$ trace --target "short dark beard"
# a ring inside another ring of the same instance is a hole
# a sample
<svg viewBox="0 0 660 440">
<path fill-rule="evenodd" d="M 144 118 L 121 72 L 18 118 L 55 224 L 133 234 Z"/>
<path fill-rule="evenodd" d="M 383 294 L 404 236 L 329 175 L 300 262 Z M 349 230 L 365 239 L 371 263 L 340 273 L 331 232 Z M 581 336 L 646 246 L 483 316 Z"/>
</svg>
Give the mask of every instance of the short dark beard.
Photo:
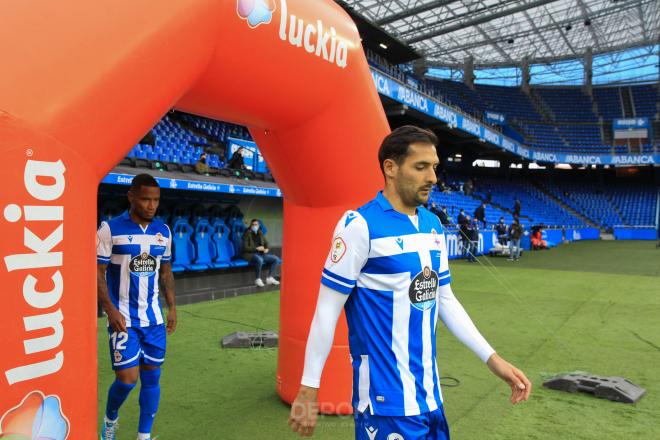
<svg viewBox="0 0 660 440">
<path fill-rule="evenodd" d="M 149 218 L 143 216 L 137 209 L 131 208 L 131 212 L 140 220 L 146 222 L 151 222 L 155 216 L 155 214 L 153 217 Z"/>
</svg>

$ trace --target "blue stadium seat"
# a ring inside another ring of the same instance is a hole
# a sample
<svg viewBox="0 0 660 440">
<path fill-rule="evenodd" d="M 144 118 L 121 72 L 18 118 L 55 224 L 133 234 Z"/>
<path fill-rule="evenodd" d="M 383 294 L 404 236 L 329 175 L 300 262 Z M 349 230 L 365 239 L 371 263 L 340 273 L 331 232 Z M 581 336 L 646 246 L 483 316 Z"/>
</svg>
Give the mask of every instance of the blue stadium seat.
<svg viewBox="0 0 660 440">
<path fill-rule="evenodd" d="M 194 230 L 193 241 L 195 246 L 196 256 L 194 264 L 205 269 L 214 267 L 213 261 L 216 257 L 216 251 L 214 243 L 212 241 L 212 230 L 209 222 L 205 219 L 199 219 L 196 224 Z"/>
<path fill-rule="evenodd" d="M 229 228 L 220 221 L 215 221 L 212 226 L 213 233 L 212 237 L 212 241 L 215 245 L 216 251 L 216 258 L 213 264 L 213 268 L 226 268 L 234 266 L 231 261 L 234 255 L 234 250 L 229 238 Z"/>
<path fill-rule="evenodd" d="M 195 257 L 195 250 L 191 238 L 193 230 L 186 220 L 180 219 L 173 224 L 172 231 L 172 248 L 173 256 L 172 271 L 176 273 L 188 270 L 199 270 L 191 263 Z"/>
</svg>

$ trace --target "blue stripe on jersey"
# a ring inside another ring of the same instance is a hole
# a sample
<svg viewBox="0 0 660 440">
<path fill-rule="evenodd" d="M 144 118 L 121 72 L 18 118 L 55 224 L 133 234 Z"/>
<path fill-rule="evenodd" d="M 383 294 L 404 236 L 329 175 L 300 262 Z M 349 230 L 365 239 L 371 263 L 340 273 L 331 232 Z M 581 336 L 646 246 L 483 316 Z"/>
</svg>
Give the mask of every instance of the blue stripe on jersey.
<svg viewBox="0 0 660 440">
<path fill-rule="evenodd" d="M 141 253 L 141 246 L 138 244 L 117 244 L 112 246 L 112 254 L 119 255 L 130 255 L 134 256 Z M 119 235 L 124 235 L 122 234 L 116 234 Z"/>
<path fill-rule="evenodd" d="M 153 310 L 152 305 L 153 300 L 155 295 L 154 286 L 156 277 L 148 277 L 148 283 L 147 307 L 146 312 L 149 322 L 156 322 L 156 316 Z"/>
<path fill-rule="evenodd" d="M 409 338 L 408 342 L 409 362 L 409 368 L 415 379 L 415 384 L 416 400 L 422 414 L 430 411 L 426 402 L 426 393 L 423 386 L 424 368 L 421 361 L 423 353 L 423 333 L 422 326 L 424 313 L 411 306 L 408 332 Z M 435 311 L 435 306 L 431 309 Z"/>
<path fill-rule="evenodd" d="M 334 279 L 350 285 L 355 285 L 356 281 L 355 280 L 351 280 L 347 278 L 342 277 L 324 268 L 323 273 Z"/>
<path fill-rule="evenodd" d="M 354 286 L 349 287 L 339 283 L 329 278 L 324 273 L 321 278 L 321 283 L 326 286 L 339 292 L 348 295 L 354 290 Z"/>
<path fill-rule="evenodd" d="M 412 280 L 422 269 L 418 252 L 411 252 L 409 253 L 403 253 L 395 255 L 369 258 L 362 270 L 363 273 L 376 274 L 386 274 L 410 272 Z M 391 271 L 394 266 L 397 272 Z"/>
</svg>

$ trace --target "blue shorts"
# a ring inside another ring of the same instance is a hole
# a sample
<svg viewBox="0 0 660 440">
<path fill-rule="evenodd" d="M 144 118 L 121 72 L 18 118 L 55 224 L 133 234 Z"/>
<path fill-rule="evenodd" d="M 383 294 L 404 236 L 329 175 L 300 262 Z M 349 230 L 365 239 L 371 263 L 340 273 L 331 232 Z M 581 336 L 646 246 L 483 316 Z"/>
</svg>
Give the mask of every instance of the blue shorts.
<svg viewBox="0 0 660 440">
<path fill-rule="evenodd" d="M 355 412 L 355 436 L 356 440 L 450 440 L 448 425 L 442 407 L 434 411 L 415 416 L 385 416 L 371 415 L 368 408 L 364 413 Z"/>
<path fill-rule="evenodd" d="M 147 365 L 158 366 L 162 365 L 165 359 L 166 347 L 166 328 L 164 324 L 146 327 L 127 327 L 127 332 L 116 332 L 108 326 L 110 357 L 113 370 L 121 370 L 141 365 Z"/>
</svg>

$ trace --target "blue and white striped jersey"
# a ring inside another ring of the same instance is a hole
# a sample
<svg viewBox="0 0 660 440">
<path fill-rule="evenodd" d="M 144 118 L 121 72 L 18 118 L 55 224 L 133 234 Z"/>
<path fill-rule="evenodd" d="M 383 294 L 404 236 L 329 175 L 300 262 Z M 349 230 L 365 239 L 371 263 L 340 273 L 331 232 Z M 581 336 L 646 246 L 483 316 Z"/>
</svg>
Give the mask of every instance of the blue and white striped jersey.
<svg viewBox="0 0 660 440">
<path fill-rule="evenodd" d="M 353 373 L 353 405 L 362 413 L 368 406 L 373 414 L 389 416 L 410 416 L 436 410 L 442 403 L 436 359 L 436 328 L 438 317 L 437 291 L 439 286 L 450 283 L 444 228 L 437 217 L 423 207 L 418 207 L 416 219 L 395 211 L 387 199 L 380 192 L 376 198 L 355 211 L 346 212 L 335 229 L 333 244 L 322 274 L 322 284 L 349 296 L 345 308 L 349 331 L 349 341 Z"/>
<path fill-rule="evenodd" d="M 97 264 L 108 264 L 106 275 L 109 295 L 111 300 L 125 318 L 127 326 L 146 327 L 164 323 L 159 297 L 159 271 L 161 263 L 170 262 L 171 256 L 171 232 L 168 226 L 160 220 L 155 219 L 145 228 L 131 220 L 128 210 L 121 215 L 102 223 L 97 233 Z"/>
</svg>

